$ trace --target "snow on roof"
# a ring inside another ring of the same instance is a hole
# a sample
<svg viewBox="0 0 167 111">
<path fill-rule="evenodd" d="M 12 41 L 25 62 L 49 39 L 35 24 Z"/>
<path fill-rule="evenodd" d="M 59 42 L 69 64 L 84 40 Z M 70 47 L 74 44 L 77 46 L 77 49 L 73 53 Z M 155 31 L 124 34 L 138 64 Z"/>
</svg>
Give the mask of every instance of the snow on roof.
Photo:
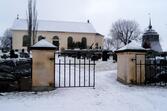
<svg viewBox="0 0 167 111">
<path fill-rule="evenodd" d="M 119 49 L 118 50 L 118 51 L 129 50 L 146 50 L 140 45 L 142 44 L 137 43 L 139 42 L 133 41 L 132 42 L 123 47 Z"/>
<path fill-rule="evenodd" d="M 43 47 L 52 48 L 56 48 L 56 46 L 55 46 L 49 42 L 44 39 L 41 40 L 31 47 L 36 47 L 34 48 L 41 47 L 39 48 Z"/>
<path fill-rule="evenodd" d="M 88 33 L 96 33 L 96 31 L 91 23 L 74 22 L 56 21 L 40 20 L 38 20 L 38 21 L 38 31 L 47 31 L 62 32 L 73 32 Z M 25 19 L 16 19 L 13 24 L 12 28 L 10 29 L 15 30 L 27 30 L 27 20 Z"/>
<path fill-rule="evenodd" d="M 162 52 L 163 51 L 161 46 L 159 42 L 158 41 L 154 41 L 152 42 L 151 43 L 151 49 L 158 52 Z"/>
</svg>

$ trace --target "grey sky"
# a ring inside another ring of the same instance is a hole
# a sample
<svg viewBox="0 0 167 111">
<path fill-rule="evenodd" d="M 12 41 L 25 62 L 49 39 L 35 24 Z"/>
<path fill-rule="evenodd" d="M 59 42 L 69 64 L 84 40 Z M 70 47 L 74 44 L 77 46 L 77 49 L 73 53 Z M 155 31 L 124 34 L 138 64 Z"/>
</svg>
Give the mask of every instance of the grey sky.
<svg viewBox="0 0 167 111">
<path fill-rule="evenodd" d="M 112 23 L 119 19 L 128 19 L 135 20 L 139 23 L 141 31 L 144 31 L 148 25 L 148 13 L 151 13 L 152 21 L 153 28 L 160 34 L 161 43 L 166 51 L 167 49 L 167 45 L 165 45 L 167 42 L 167 0 L 37 0 L 37 4 L 38 16 L 39 19 L 54 20 L 69 21 L 73 21 L 86 22 L 88 18 L 94 26 L 98 32 L 106 36 L 109 34 L 109 30 L 111 27 Z M 5 29 L 10 27 L 15 19 L 17 14 L 19 14 L 21 19 L 22 18 L 26 18 L 27 2 L 27 0 L 1 0 L 0 3 L 0 36 L 2 36 Z"/>
</svg>

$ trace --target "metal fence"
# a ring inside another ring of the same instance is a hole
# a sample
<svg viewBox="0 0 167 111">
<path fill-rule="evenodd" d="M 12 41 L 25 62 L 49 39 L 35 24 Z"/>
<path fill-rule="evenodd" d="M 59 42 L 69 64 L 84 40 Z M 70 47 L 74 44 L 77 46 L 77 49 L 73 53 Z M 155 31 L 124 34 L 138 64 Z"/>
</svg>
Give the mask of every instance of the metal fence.
<svg viewBox="0 0 167 111">
<path fill-rule="evenodd" d="M 146 64 L 145 71 L 146 69 L 146 74 L 145 81 L 146 79 L 146 84 L 161 85 L 166 86 L 167 82 L 167 64 L 166 55 L 150 55 L 146 56 Z"/>
<path fill-rule="evenodd" d="M 55 62 L 56 68 L 56 86 L 57 88 L 74 87 L 95 87 L 95 61 L 90 59 L 91 58 L 86 58 L 85 56 L 81 56 L 79 57 L 75 56 L 69 57 L 65 55 L 61 56 L 57 56 L 56 63 Z"/>
<path fill-rule="evenodd" d="M 167 84 L 167 55 L 161 54 L 152 54 L 150 55 L 142 55 L 142 56 L 145 56 L 145 60 L 143 63 L 140 59 L 139 61 L 139 56 L 141 56 L 141 55 L 137 55 L 136 56 L 136 75 L 139 74 L 140 76 L 140 78 L 143 72 L 141 71 L 143 66 L 145 69 L 145 84 L 148 85 L 155 85 L 166 86 Z"/>
</svg>

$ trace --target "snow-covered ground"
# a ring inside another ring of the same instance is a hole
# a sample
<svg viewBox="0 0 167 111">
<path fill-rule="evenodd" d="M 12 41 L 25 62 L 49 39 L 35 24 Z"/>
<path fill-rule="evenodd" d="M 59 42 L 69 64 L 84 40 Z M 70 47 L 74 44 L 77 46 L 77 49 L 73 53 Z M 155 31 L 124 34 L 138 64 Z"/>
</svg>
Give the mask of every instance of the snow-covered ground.
<svg viewBox="0 0 167 111">
<path fill-rule="evenodd" d="M 100 61 L 95 64 L 97 64 L 96 69 L 96 85 L 95 89 L 91 88 L 64 88 L 57 89 L 53 91 L 47 92 L 38 92 L 37 94 L 33 92 L 9 93 L 1 93 L 0 96 L 0 111 L 167 111 L 167 89 L 162 87 L 130 86 L 124 85 L 116 81 L 116 64 L 112 63 L 112 61 L 104 62 Z"/>
</svg>

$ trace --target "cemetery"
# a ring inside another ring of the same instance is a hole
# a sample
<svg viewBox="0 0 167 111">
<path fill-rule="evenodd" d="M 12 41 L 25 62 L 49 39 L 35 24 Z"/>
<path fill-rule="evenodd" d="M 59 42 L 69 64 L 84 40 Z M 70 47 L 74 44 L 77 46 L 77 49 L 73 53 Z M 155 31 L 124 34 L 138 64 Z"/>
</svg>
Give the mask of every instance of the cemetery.
<svg viewBox="0 0 167 111">
<path fill-rule="evenodd" d="M 1 0 L 0 33 L 0 111 L 167 111 L 167 40 L 166 36 L 167 34 L 166 14 L 167 1 L 153 1 L 113 0 L 49 0 L 18 0 L 14 1 L 8 0 Z"/>
<path fill-rule="evenodd" d="M 167 80 L 166 53 L 161 51 L 161 47 L 159 43 L 159 36 L 152 28 L 150 23 L 149 29 L 144 33 L 142 46 L 138 43 L 134 41 L 117 50 L 114 52 L 108 50 L 96 49 L 65 49 L 60 51 L 56 51 L 56 46 L 44 39 L 41 40 L 31 47 L 29 53 L 25 52 L 24 49 L 20 52 L 12 50 L 8 53 L 1 54 L 1 61 L 0 65 L 1 75 L 1 91 L 37 91 L 52 90 L 56 88 L 65 87 L 95 87 L 96 81 L 96 62 L 101 61 L 108 61 L 112 56 L 113 62 L 117 62 L 117 80 L 123 84 L 144 85 L 155 85 L 166 86 Z M 149 36 L 155 39 L 145 39 Z"/>
</svg>

